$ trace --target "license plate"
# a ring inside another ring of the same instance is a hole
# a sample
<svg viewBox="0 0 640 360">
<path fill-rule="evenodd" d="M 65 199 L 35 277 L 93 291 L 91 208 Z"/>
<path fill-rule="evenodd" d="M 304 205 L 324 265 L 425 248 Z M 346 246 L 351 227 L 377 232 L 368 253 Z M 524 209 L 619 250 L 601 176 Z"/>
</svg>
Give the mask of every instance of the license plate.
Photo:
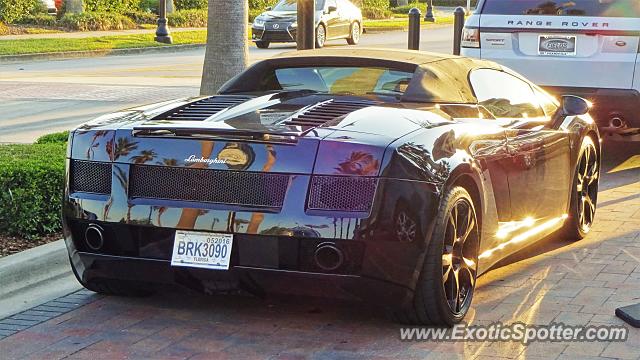
<svg viewBox="0 0 640 360">
<path fill-rule="evenodd" d="M 215 270 L 228 270 L 230 263 L 233 238 L 233 234 L 195 232 L 191 231 L 182 231 L 178 230 L 175 234 L 171 265 L 176 266 L 200 268 Z"/>
<path fill-rule="evenodd" d="M 539 55 L 550 56 L 575 56 L 577 52 L 576 51 L 577 36 L 547 35 L 539 35 Z"/>
</svg>

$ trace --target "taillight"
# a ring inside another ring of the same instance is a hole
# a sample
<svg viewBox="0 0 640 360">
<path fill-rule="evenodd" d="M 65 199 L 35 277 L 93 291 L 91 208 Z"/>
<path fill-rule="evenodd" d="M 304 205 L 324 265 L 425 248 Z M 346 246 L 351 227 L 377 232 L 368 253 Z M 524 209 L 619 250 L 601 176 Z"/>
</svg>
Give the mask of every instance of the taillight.
<svg viewBox="0 0 640 360">
<path fill-rule="evenodd" d="M 311 182 L 311 186 L 308 203 L 308 209 L 313 210 L 360 212 L 368 212 L 372 206 L 378 181 L 376 178 L 370 177 L 332 176 L 313 176 Z"/>
<path fill-rule="evenodd" d="M 468 28 L 464 27 L 462 33 L 461 47 L 472 48 L 480 48 L 480 30 L 477 28 Z"/>
</svg>

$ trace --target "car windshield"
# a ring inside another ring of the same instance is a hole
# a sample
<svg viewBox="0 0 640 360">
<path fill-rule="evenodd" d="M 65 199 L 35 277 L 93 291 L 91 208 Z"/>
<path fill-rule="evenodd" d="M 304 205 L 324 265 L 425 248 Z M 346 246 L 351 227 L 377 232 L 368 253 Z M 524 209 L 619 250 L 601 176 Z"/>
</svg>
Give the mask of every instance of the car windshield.
<svg viewBox="0 0 640 360">
<path fill-rule="evenodd" d="M 273 11 L 296 11 L 297 9 L 297 1 L 299 0 L 281 0 L 279 3 L 274 6 Z M 324 7 L 325 0 L 316 0 L 315 5 L 316 9 L 323 9 Z"/>
<path fill-rule="evenodd" d="M 405 91 L 413 77 L 413 73 L 380 67 L 297 67 L 293 68 L 279 68 L 266 75 L 261 82 L 262 87 L 261 91 L 286 90 L 290 91 L 301 90 L 309 90 L 323 93 L 339 95 L 378 95 L 401 96 Z"/>
<path fill-rule="evenodd" d="M 577 0 L 555 1 L 533 0 L 487 0 L 484 5 L 482 11 L 483 14 L 524 15 L 555 15 L 578 16 L 611 17 L 640 17 L 640 1 L 636 0 Z"/>
</svg>

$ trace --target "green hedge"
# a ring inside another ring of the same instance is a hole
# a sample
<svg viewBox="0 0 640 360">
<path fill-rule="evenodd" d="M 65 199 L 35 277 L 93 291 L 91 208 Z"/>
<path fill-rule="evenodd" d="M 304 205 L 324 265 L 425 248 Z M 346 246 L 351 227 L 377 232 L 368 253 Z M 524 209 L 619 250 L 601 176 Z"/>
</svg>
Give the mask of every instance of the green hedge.
<svg viewBox="0 0 640 360">
<path fill-rule="evenodd" d="M 252 9 L 264 11 L 266 8 L 270 6 L 274 6 L 278 1 L 279 0 L 248 0 L 249 8 Z"/>
<path fill-rule="evenodd" d="M 167 15 L 169 26 L 174 27 L 207 27 L 207 10 L 200 10 L 194 9 L 192 10 L 181 10 Z"/>
<path fill-rule="evenodd" d="M 176 10 L 191 10 L 195 9 L 206 10 L 208 7 L 208 0 L 174 0 L 174 3 Z"/>
<path fill-rule="evenodd" d="M 112 30 L 117 30 L 134 29 L 138 27 L 136 23 L 130 18 L 124 15 L 112 12 L 85 12 L 78 14 L 66 14 L 60 19 L 59 24 L 67 28 L 78 31 L 89 31 Z"/>
<path fill-rule="evenodd" d="M 21 236 L 27 238 L 34 238 L 42 235 L 56 232 L 61 229 L 60 217 L 63 192 L 66 143 L 59 140 L 65 136 L 59 136 L 58 142 L 38 143 L 31 145 L 0 145 L 0 212 L 0 233 L 4 234 Z M 51 138 L 43 141 L 52 141 L 55 139 Z"/>
<path fill-rule="evenodd" d="M 15 22 L 26 16 L 39 14 L 40 13 L 46 13 L 46 9 L 43 3 L 39 0 L 0 0 L 0 21 L 2 21 L 10 24 Z"/>
<path fill-rule="evenodd" d="M 140 10 L 140 0 L 84 0 L 84 7 L 85 11 L 90 12 L 113 12 L 122 14 L 128 11 Z"/>
</svg>

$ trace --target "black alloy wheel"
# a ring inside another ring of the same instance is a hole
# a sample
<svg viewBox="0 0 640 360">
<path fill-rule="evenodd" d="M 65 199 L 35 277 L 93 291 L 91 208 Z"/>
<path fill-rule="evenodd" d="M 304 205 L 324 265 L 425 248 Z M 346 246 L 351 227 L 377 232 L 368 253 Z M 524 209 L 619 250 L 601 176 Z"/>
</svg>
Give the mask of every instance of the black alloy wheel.
<svg viewBox="0 0 640 360">
<path fill-rule="evenodd" d="M 564 235 L 571 239 L 579 240 L 584 238 L 590 231 L 594 223 L 596 210 L 599 185 L 600 171 L 600 163 L 598 151 L 592 138 L 590 137 L 585 137 L 582 144 L 575 172 L 571 198 L 570 212 L 564 227 Z"/>
<path fill-rule="evenodd" d="M 447 194 L 442 201 L 436 221 L 436 226 L 430 243 L 428 247 L 421 274 L 416 287 L 412 304 L 408 307 L 395 312 L 393 317 L 400 322 L 417 325 L 429 325 L 452 326 L 462 321 L 470 308 L 476 284 L 478 264 L 478 255 L 480 240 L 480 232 L 473 200 L 467 190 L 462 187 L 454 187 Z"/>
</svg>

